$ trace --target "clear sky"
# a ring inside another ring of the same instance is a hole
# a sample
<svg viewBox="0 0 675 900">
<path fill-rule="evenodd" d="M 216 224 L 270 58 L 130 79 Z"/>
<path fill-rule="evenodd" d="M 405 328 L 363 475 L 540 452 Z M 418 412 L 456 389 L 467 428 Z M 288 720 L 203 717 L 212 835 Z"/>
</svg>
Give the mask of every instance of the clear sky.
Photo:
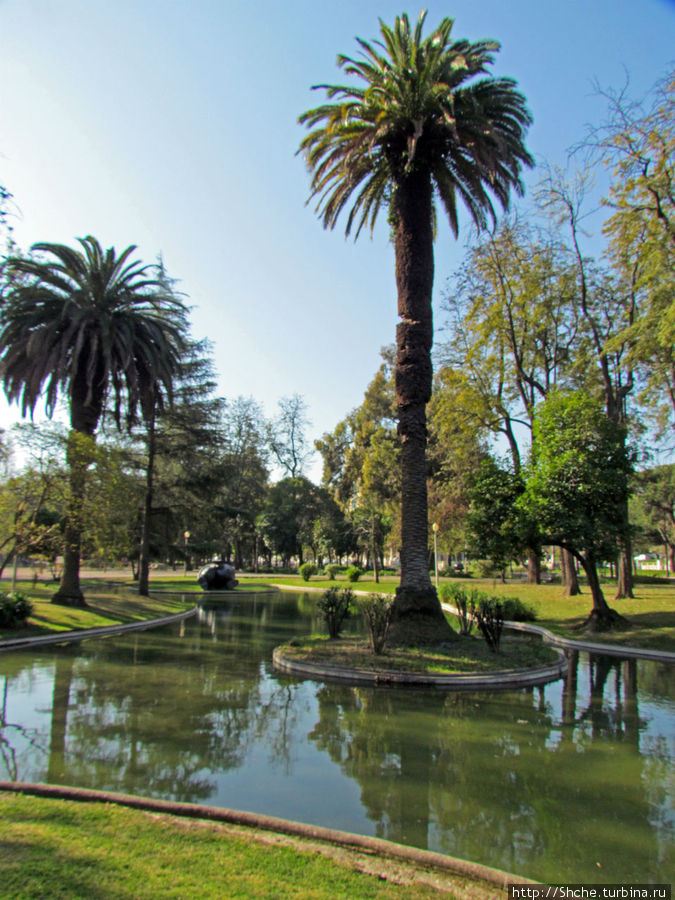
<svg viewBox="0 0 675 900">
<path fill-rule="evenodd" d="M 322 99 L 311 84 L 342 81 L 335 55 L 356 52 L 354 37 L 377 38 L 379 17 L 389 24 L 405 9 L 414 21 L 420 9 L 385 0 L 248 0 L 0 0 L 0 183 L 12 192 L 22 215 L 14 222 L 16 243 L 25 248 L 36 241 L 71 242 L 91 233 L 106 247 L 138 244 L 138 257 L 152 263 L 161 252 L 168 271 L 190 299 L 194 336 L 211 338 L 223 396 L 254 396 L 271 416 L 280 397 L 299 393 L 307 399 L 314 437 L 331 430 L 360 400 L 380 362 L 379 349 L 394 340 L 396 317 L 393 254 L 384 217 L 372 238 L 364 233 L 356 244 L 338 230 L 326 233 L 306 201 L 309 181 L 302 159 L 294 154 L 304 133 L 296 117 Z M 633 95 L 642 95 L 675 61 L 675 2 L 665 0 L 455 0 L 448 4 L 431 1 L 427 21 L 431 27 L 446 15 L 455 19 L 455 38 L 495 38 L 503 44 L 494 72 L 516 78 L 535 118 L 527 142 L 534 156 L 562 165 L 569 146 L 583 137 L 585 124 L 600 120 L 605 106 L 592 85 L 621 87 L 628 71 Z M 462 256 L 462 239 L 456 245 L 448 228 L 440 227 L 436 248 L 436 306 Z M 0 426 L 8 426 L 18 415 L 0 402 Z M 320 475 L 319 460 L 309 474 Z"/>
</svg>

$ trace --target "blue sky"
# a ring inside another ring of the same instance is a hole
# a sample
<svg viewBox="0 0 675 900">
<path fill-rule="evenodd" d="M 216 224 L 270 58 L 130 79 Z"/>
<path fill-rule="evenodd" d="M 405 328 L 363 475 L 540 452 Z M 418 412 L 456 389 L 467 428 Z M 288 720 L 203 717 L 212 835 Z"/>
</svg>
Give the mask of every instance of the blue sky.
<svg viewBox="0 0 675 900">
<path fill-rule="evenodd" d="M 205 0 L 0 0 L 0 180 L 13 194 L 22 214 L 15 222 L 15 239 L 23 248 L 40 239 L 71 244 L 78 235 L 94 234 L 104 246 L 137 244 L 139 258 L 152 263 L 160 252 L 170 273 L 190 299 L 194 336 L 211 338 L 223 396 L 253 395 L 271 416 L 280 397 L 301 393 L 308 403 L 313 437 L 333 428 L 360 400 L 380 361 L 379 348 L 394 340 L 396 313 L 393 256 L 385 220 L 355 244 L 340 231 L 326 232 L 306 202 L 309 181 L 302 159 L 294 154 L 303 135 L 296 116 L 320 101 L 311 84 L 341 80 L 335 55 L 356 52 L 354 37 L 376 38 L 379 17 L 390 24 L 405 8 L 414 20 L 420 8 L 385 1 L 252 0 L 248 3 Z M 455 37 L 498 39 L 503 44 L 494 72 L 516 78 L 535 118 L 527 144 L 536 157 L 563 165 L 569 146 L 583 137 L 585 124 L 600 121 L 605 106 L 592 85 L 621 87 L 628 71 L 633 95 L 642 95 L 675 61 L 675 3 L 659 0 L 459 0 L 428 4 L 430 27 L 446 15 L 455 19 Z M 442 226 L 436 244 L 436 309 L 462 256 L 462 237 L 457 244 Z M 8 426 L 18 415 L 0 402 L 0 426 Z"/>
</svg>

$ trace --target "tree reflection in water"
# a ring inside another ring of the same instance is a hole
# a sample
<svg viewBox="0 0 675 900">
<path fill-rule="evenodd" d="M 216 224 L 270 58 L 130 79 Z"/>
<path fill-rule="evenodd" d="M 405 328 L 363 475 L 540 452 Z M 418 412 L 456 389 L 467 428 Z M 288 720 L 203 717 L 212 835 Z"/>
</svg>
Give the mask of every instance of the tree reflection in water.
<svg viewBox="0 0 675 900">
<path fill-rule="evenodd" d="M 547 881 L 668 881 L 673 870 L 672 669 L 650 663 L 570 656 L 566 678 L 546 687 L 504 694 L 448 693 L 407 689 L 350 687 L 315 683 L 272 673 L 271 648 L 285 639 L 321 629 L 313 598 L 285 595 L 236 598 L 202 611 L 200 618 L 172 627 L 47 651 L 0 655 L 0 762 L 2 777 L 63 783 L 194 802 L 214 802 L 366 833 L 459 856 Z"/>
</svg>

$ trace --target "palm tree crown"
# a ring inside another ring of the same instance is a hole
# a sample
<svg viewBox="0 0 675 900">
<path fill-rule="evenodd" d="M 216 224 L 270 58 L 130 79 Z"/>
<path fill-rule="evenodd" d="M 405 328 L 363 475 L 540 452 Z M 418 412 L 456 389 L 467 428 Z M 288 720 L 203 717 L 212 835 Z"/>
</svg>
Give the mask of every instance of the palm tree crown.
<svg viewBox="0 0 675 900">
<path fill-rule="evenodd" d="M 92 236 L 79 240 L 82 252 L 61 244 L 35 243 L 33 251 L 48 254 L 50 258 L 15 258 L 9 261 L 10 280 L 1 316 L 0 349 L 0 373 L 9 401 L 20 401 L 22 413 L 32 412 L 43 393 L 47 414 L 51 416 L 59 396 L 66 395 L 70 403 L 72 425 L 76 430 L 94 434 L 108 396 L 112 394 L 114 416 L 119 426 L 123 404 L 128 425 L 134 422 L 139 405 L 144 413 L 157 394 L 170 396 L 173 379 L 178 367 L 185 322 L 185 307 L 144 264 L 129 259 L 136 248 L 132 245 L 117 257 L 114 248 L 104 251 Z"/>
<path fill-rule="evenodd" d="M 522 194 L 521 169 L 534 163 L 522 142 L 531 117 L 513 79 L 475 76 L 485 75 L 500 46 L 496 41 L 450 41 L 453 21 L 446 17 L 428 37 L 421 37 L 426 11 L 421 13 L 413 31 L 407 14 L 397 18 L 393 30 L 380 21 L 382 40 L 371 43 L 357 39 L 362 51 L 359 59 L 338 55 L 338 66 L 362 81 L 365 86 L 317 85 L 332 101 L 303 114 L 299 120 L 311 129 L 300 145 L 313 174 L 312 195 L 326 227 L 333 227 L 344 207 L 352 202 L 346 225 L 347 234 L 358 221 L 356 236 L 367 223 L 372 228 L 383 204 L 388 205 L 397 184 L 414 169 L 429 172 L 455 235 L 458 231 L 457 197 L 461 200 L 479 229 L 495 218 L 493 198 L 507 208 L 511 188 Z"/>
</svg>

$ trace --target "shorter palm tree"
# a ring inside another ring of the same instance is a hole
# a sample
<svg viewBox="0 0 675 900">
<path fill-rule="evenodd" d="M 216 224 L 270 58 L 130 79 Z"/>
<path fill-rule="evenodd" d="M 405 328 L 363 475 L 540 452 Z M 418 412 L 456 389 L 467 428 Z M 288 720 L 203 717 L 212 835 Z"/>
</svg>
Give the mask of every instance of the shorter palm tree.
<svg viewBox="0 0 675 900">
<path fill-rule="evenodd" d="M 0 376 L 9 402 L 20 402 L 22 416 L 32 412 L 42 396 L 48 417 L 52 415 L 60 397 L 68 400 L 71 427 L 66 456 L 70 474 L 70 498 L 65 514 L 64 564 L 61 583 L 53 601 L 84 606 L 79 575 L 82 530 L 81 507 L 95 433 L 108 403 L 117 426 L 133 426 L 141 416 L 147 420 L 165 397 L 170 400 L 183 346 L 187 312 L 181 300 L 167 286 L 157 268 L 131 259 L 136 247 L 131 245 L 118 256 L 113 248 L 103 251 L 97 240 L 90 236 L 79 240 L 81 251 L 61 244 L 41 243 L 33 245 L 32 252 L 46 255 L 10 258 L 0 320 Z"/>
</svg>

